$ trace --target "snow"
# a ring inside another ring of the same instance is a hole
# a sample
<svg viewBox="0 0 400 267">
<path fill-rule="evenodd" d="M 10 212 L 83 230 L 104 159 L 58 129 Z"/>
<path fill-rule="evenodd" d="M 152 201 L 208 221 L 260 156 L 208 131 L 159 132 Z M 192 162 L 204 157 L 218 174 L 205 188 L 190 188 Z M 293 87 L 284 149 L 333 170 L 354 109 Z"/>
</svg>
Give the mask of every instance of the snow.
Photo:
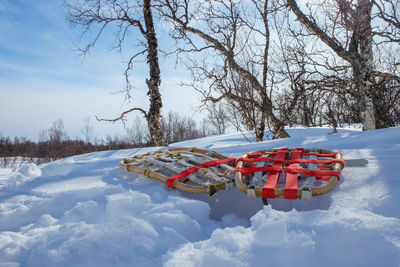
<svg viewBox="0 0 400 267">
<path fill-rule="evenodd" d="M 367 166 L 344 168 L 339 185 L 330 193 L 308 201 L 294 200 L 270 200 L 270 205 L 263 206 L 260 199 L 250 199 L 235 188 L 221 192 L 215 197 L 188 194 L 167 188 L 164 184 L 118 168 L 118 163 L 122 158 L 158 149 L 152 148 L 98 152 L 68 158 L 41 165 L 27 164 L 14 171 L 10 169 L 0 169 L 0 266 L 208 266 L 322 266 L 400 266 L 400 176 L 398 170 L 400 159 L 400 127 L 363 132 L 353 129 L 339 129 L 338 134 L 331 134 L 330 128 L 288 128 L 292 138 L 249 143 L 241 134 L 229 134 L 176 143 L 169 147 L 196 147 L 216 151 L 227 156 L 240 156 L 243 152 L 282 147 L 298 147 L 334 149 L 343 152 L 345 159 L 366 158 L 369 162 Z"/>
</svg>

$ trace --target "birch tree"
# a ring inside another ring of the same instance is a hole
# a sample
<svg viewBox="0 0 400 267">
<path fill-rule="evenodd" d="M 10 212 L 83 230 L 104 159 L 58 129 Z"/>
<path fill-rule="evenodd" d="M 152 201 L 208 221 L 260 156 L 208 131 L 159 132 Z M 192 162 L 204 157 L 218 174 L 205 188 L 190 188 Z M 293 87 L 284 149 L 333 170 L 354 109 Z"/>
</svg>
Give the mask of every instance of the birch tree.
<svg viewBox="0 0 400 267">
<path fill-rule="evenodd" d="M 133 69 L 135 61 L 141 56 L 146 55 L 147 62 L 149 69 L 149 78 L 146 78 L 145 82 L 147 86 L 150 105 L 148 112 L 138 106 L 125 111 L 118 117 L 114 119 L 99 119 L 105 121 L 114 122 L 121 121 L 125 123 L 127 113 L 138 111 L 146 118 L 148 127 L 152 141 L 157 146 L 165 144 L 162 133 L 160 121 L 161 115 L 162 101 L 160 91 L 161 78 L 158 57 L 158 43 L 157 36 L 155 31 L 151 0 L 139 0 L 135 1 L 125 0 L 65 0 L 64 5 L 67 12 L 67 21 L 74 27 L 80 27 L 82 30 L 82 36 L 88 36 L 93 38 L 84 47 L 79 50 L 85 55 L 97 42 L 104 33 L 107 27 L 115 30 L 116 38 L 116 43 L 115 48 L 121 50 L 127 41 L 130 31 L 135 31 L 135 37 L 140 37 L 130 43 L 140 48 L 129 58 L 125 72 L 124 72 L 126 85 L 125 91 L 127 99 L 131 99 L 131 90 L 132 86 L 129 78 L 129 74 Z"/>
<path fill-rule="evenodd" d="M 377 104 L 379 105 L 376 76 L 389 77 L 396 80 L 398 76 L 375 70 L 373 48 L 374 42 L 373 37 L 379 34 L 391 42 L 399 39 L 399 31 L 396 27 L 398 21 L 396 12 L 399 8 L 399 1 L 392 1 L 384 0 L 380 1 L 362 0 L 353 1 L 347 0 L 321 1 L 314 1 L 300 8 L 297 0 L 284 0 L 286 4 L 296 17 L 299 22 L 306 27 L 309 32 L 316 36 L 338 56 L 349 64 L 352 70 L 352 83 L 356 92 L 356 98 L 362 121 L 364 130 L 369 130 L 377 128 L 377 120 L 382 120 L 381 116 L 377 117 L 375 116 L 383 113 L 377 113 Z M 380 22 L 375 22 L 375 25 L 382 27 L 386 30 L 374 31 L 372 26 L 374 22 L 373 20 L 381 17 Z M 378 12 L 372 10 L 374 4 L 376 5 Z M 387 8 L 388 6 L 395 9 Z"/>
</svg>

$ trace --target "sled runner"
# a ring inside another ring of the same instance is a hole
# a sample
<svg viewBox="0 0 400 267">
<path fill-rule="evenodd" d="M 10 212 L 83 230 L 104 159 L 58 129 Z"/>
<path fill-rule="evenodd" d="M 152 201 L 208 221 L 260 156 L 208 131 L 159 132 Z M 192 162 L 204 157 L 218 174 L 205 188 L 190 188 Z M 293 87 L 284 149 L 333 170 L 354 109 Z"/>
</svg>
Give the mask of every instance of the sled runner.
<svg viewBox="0 0 400 267">
<path fill-rule="evenodd" d="M 236 161 L 235 180 L 236 187 L 250 197 L 275 198 L 296 199 L 309 200 L 313 196 L 321 195 L 329 192 L 335 187 L 340 178 L 340 173 L 345 164 L 342 158 L 342 153 L 328 150 L 316 149 L 311 150 L 302 148 L 292 149 L 283 148 L 278 150 L 256 151 L 257 152 L 246 153 Z"/>
<path fill-rule="evenodd" d="M 124 169 L 142 174 L 150 178 L 158 180 L 165 183 L 171 188 L 176 188 L 187 192 L 196 193 L 207 193 L 212 196 L 216 191 L 227 189 L 234 184 L 233 178 L 235 158 L 229 158 L 213 151 L 209 151 L 195 148 L 175 148 L 173 149 L 163 150 L 134 156 L 128 159 L 125 159 L 120 162 L 119 166 Z"/>
</svg>

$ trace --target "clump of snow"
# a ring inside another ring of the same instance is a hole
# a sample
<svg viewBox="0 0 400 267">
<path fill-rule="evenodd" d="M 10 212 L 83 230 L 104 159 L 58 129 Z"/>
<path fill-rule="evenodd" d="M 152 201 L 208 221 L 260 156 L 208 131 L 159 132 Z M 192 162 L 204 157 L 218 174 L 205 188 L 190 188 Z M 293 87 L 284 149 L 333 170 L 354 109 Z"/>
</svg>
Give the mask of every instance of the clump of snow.
<svg viewBox="0 0 400 267">
<path fill-rule="evenodd" d="M 251 219 L 251 227 L 245 228 L 240 226 L 215 230 L 208 240 L 201 241 L 194 243 L 187 243 L 181 248 L 168 254 L 168 259 L 165 266 L 187 266 L 192 264 L 195 266 L 214 266 L 253 266 L 257 265 L 264 266 L 269 264 L 279 266 L 292 266 L 294 261 L 301 266 L 309 262 L 307 257 L 310 257 L 315 247 L 314 235 L 312 231 L 308 231 L 292 229 L 288 223 L 288 216 L 283 212 L 274 210 L 269 207 L 265 207 Z M 318 266 L 316 261 L 314 266 Z"/>
<path fill-rule="evenodd" d="M 215 136 L 172 145 L 172 147 L 193 146 L 216 151 L 227 156 L 239 156 L 244 152 L 281 147 L 317 147 L 342 151 L 345 158 L 365 158 L 370 162 L 365 167 L 346 167 L 336 188 L 328 194 L 308 201 L 270 200 L 270 206 L 263 206 L 260 199 L 250 199 L 235 188 L 220 192 L 212 198 L 204 195 L 192 195 L 167 188 L 164 184 L 138 174 L 122 170 L 117 166 L 120 160 L 137 153 L 145 153 L 160 148 L 150 148 L 92 153 L 69 158 L 41 165 L 26 165 L 15 171 L 0 169 L 0 266 L 225 266 L 294 266 L 400 266 L 400 181 L 398 174 L 398 163 L 400 159 L 400 127 L 366 132 L 340 128 L 338 134 L 331 134 L 330 128 L 288 128 L 291 138 L 249 144 L 240 134 Z"/>
<path fill-rule="evenodd" d="M 10 177 L 10 175 L 13 171 L 13 169 L 11 168 L 0 168 L 0 188 L 2 188 L 6 184 Z"/>
<path fill-rule="evenodd" d="M 70 173 L 74 166 L 70 164 L 75 162 L 73 158 L 66 158 L 64 159 L 58 160 L 54 162 L 47 163 L 42 165 L 42 171 L 43 175 L 50 176 L 66 175 Z"/>
<path fill-rule="evenodd" d="M 32 163 L 26 163 L 28 164 L 24 164 L 16 171 L 27 177 L 37 177 L 41 175 L 41 170 L 36 164 Z"/>
<path fill-rule="evenodd" d="M 41 170 L 36 164 L 32 163 L 28 163 L 24 164 L 14 172 L 11 174 L 7 182 L 7 188 L 10 190 L 17 190 L 23 187 L 25 184 L 34 180 L 38 177 L 41 176 Z"/>
<path fill-rule="evenodd" d="M 255 243 L 268 246 L 281 246 L 288 243 L 287 223 L 285 217 L 279 214 L 277 216 L 275 213 L 267 212 L 271 210 L 265 210 L 267 211 L 257 213 L 251 220 L 253 232 L 253 236 Z"/>
</svg>

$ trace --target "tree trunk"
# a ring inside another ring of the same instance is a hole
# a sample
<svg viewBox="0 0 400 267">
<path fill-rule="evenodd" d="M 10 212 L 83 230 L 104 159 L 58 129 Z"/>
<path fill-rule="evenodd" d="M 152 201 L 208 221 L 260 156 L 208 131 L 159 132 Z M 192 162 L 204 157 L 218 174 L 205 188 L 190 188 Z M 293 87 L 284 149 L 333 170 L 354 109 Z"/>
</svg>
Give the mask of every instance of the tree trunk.
<svg viewBox="0 0 400 267">
<path fill-rule="evenodd" d="M 256 142 L 259 142 L 263 141 L 264 133 L 265 125 L 264 127 L 260 126 L 262 127 L 256 127 L 254 131 L 255 133 L 256 138 Z"/>
<path fill-rule="evenodd" d="M 371 74 L 368 70 L 363 63 L 358 60 L 354 60 L 356 61 L 352 62 L 353 77 L 357 91 L 357 96 L 358 105 L 360 109 L 360 116 L 363 123 L 363 130 L 367 130 L 376 129 L 375 113 L 374 108 L 374 104 L 372 96 L 372 83 L 364 78 Z"/>
<path fill-rule="evenodd" d="M 373 68 L 372 36 L 371 21 L 371 16 L 372 2 L 369 0 L 359 0 L 357 16 L 359 27 L 355 30 L 359 45 L 359 52 L 361 63 L 360 74 L 359 72 L 360 77 L 357 77 L 358 84 L 356 83 L 361 100 L 361 114 L 363 121 L 363 129 L 366 130 L 376 129 L 375 114 L 373 96 L 373 78 L 372 74 Z"/>
<path fill-rule="evenodd" d="M 149 131 L 154 145 L 158 146 L 165 145 L 165 141 L 163 137 L 160 120 L 161 118 L 162 101 L 160 92 L 159 91 L 159 87 L 161 83 L 160 72 L 158 57 L 158 45 L 156 36 L 154 28 L 153 18 L 151 8 L 151 0 L 144 0 L 143 11 L 146 28 L 146 32 L 145 36 L 148 44 L 147 53 L 147 63 L 149 64 L 150 74 L 150 78 L 145 80 L 149 90 L 147 93 L 150 99 L 150 107 L 147 115 L 147 119 Z"/>
</svg>

